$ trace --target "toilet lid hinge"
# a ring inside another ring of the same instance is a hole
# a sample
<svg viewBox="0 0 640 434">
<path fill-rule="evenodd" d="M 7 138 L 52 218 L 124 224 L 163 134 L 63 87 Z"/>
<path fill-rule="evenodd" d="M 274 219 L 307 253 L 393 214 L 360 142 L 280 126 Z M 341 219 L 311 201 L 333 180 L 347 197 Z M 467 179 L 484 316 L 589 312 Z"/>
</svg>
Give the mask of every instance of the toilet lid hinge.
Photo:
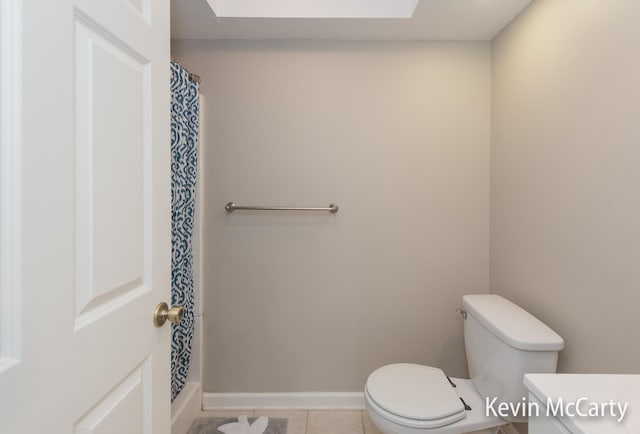
<svg viewBox="0 0 640 434">
<path fill-rule="evenodd" d="M 455 383 L 453 383 L 453 381 L 449 378 L 451 377 L 447 376 L 446 377 L 452 387 L 455 387 L 453 388 L 457 387 Z"/>
<path fill-rule="evenodd" d="M 463 403 L 464 407 L 465 410 L 467 411 L 471 411 L 472 409 L 463 399 L 461 396 L 460 398 L 459 398 L 462 403 Z"/>
</svg>

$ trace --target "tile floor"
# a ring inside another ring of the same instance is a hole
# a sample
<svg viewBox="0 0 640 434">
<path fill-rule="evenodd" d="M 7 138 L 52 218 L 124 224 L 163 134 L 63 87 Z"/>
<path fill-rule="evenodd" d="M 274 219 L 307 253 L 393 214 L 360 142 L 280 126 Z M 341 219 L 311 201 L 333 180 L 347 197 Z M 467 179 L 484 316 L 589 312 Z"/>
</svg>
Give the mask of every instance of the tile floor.
<svg viewBox="0 0 640 434">
<path fill-rule="evenodd" d="M 382 434 L 369 418 L 366 411 L 352 410 L 338 410 L 328 411 L 312 410 L 308 411 L 304 410 L 217 410 L 213 411 L 204 411 L 200 412 L 200 417 L 236 417 L 240 415 L 253 416 L 257 417 L 262 416 L 277 418 L 288 418 L 287 434 Z M 497 429 L 477 431 L 468 434 L 495 434 Z M 498 430 L 499 434 L 504 431 Z"/>
<path fill-rule="evenodd" d="M 202 411 L 200 417 L 234 417 L 239 415 L 256 416 L 264 416 L 278 418 L 286 418 L 289 420 L 287 434 L 382 434 L 370 420 L 366 412 L 357 410 L 323 411 L 288 410 L 258 410 L 254 411 L 224 410 L 222 411 Z"/>
</svg>

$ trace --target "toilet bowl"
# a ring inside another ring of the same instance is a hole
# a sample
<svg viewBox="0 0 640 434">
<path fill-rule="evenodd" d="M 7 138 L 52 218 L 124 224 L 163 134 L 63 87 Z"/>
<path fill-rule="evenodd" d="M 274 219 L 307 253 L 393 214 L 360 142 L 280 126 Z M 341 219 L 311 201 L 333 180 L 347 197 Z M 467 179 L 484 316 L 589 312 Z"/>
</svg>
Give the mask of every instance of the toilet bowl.
<svg viewBox="0 0 640 434">
<path fill-rule="evenodd" d="M 512 422 L 526 422 L 522 415 L 512 414 L 498 416 L 487 409 L 487 403 L 495 398 L 498 403 L 523 404 L 528 394 L 523 383 L 524 373 L 552 373 L 556 371 L 558 353 L 564 346 L 563 339 L 542 322 L 511 302 L 497 295 L 464 295 L 462 309 L 458 309 L 464 319 L 465 345 L 470 379 L 448 378 L 440 368 L 410 363 L 401 363 L 384 366 L 371 373 L 365 385 L 365 399 L 366 409 L 373 423 L 385 434 L 461 434 L 500 426 Z"/>
</svg>

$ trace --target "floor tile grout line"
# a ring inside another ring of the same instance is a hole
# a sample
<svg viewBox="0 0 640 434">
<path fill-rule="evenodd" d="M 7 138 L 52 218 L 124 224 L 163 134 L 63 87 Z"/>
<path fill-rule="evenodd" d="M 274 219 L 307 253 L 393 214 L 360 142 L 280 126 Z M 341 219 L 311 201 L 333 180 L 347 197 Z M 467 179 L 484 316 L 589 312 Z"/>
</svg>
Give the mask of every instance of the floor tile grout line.
<svg viewBox="0 0 640 434">
<path fill-rule="evenodd" d="M 306 412 L 305 425 L 305 434 L 308 434 L 309 416 L 310 411 L 307 410 Z"/>
</svg>

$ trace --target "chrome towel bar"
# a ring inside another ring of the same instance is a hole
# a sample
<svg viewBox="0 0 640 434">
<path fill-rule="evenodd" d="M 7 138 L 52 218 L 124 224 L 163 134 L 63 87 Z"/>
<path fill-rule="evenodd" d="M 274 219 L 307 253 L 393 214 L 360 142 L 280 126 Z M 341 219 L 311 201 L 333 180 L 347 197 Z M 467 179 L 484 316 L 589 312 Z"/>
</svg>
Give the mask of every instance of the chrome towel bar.
<svg viewBox="0 0 640 434">
<path fill-rule="evenodd" d="M 242 206 L 238 205 L 233 202 L 226 203 L 225 210 L 228 212 L 232 212 L 236 210 L 248 210 L 271 211 L 314 211 L 329 212 L 333 214 L 337 213 L 339 209 L 338 205 L 333 203 L 326 207 L 284 207 L 262 206 Z"/>
</svg>

